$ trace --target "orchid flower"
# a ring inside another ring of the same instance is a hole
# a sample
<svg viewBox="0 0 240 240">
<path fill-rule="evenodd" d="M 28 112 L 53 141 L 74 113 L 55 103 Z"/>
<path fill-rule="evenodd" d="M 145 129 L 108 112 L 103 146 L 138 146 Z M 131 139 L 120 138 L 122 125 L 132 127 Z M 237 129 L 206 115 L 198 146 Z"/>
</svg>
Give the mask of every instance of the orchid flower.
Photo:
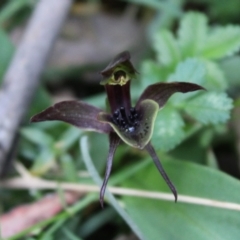
<svg viewBox="0 0 240 240">
<path fill-rule="evenodd" d="M 100 192 L 100 203 L 103 208 L 104 194 L 111 171 L 114 154 L 119 144 L 124 142 L 132 147 L 140 149 L 145 149 L 151 156 L 155 165 L 172 192 L 177 202 L 177 191 L 164 170 L 154 149 L 150 141 L 153 133 L 154 123 L 159 110 L 164 106 L 171 95 L 177 92 L 185 93 L 205 89 L 199 85 L 187 82 L 156 83 L 147 87 L 140 96 L 134 107 L 132 107 L 130 95 L 130 84 L 132 79 L 135 78 L 137 72 L 130 61 L 130 55 L 128 51 L 125 51 L 116 56 L 110 63 L 101 73 L 103 77 L 101 84 L 105 86 L 109 106 L 110 110 L 107 112 L 81 101 L 66 101 L 60 102 L 50 107 L 31 118 L 31 122 L 39 122 L 49 120 L 58 120 L 66 122 L 83 129 L 108 134 L 110 143 L 109 151 L 107 159 L 107 165 L 104 180 Z"/>
</svg>

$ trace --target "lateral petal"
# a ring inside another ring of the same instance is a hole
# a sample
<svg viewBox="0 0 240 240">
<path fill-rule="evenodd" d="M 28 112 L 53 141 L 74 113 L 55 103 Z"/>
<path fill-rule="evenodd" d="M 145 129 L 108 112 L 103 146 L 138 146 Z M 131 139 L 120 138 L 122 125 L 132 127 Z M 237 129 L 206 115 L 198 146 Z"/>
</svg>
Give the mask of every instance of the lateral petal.
<svg viewBox="0 0 240 240">
<path fill-rule="evenodd" d="M 137 103 L 137 107 L 143 100 L 147 99 L 151 99 L 158 103 L 160 109 L 161 108 L 166 104 L 166 103 L 169 98 L 175 93 L 179 92 L 184 93 L 191 92 L 199 90 L 206 90 L 202 86 L 195 84 L 187 82 L 176 82 L 164 83 L 160 83 L 152 84 L 146 88 L 140 97 Z"/>
<path fill-rule="evenodd" d="M 98 121 L 97 116 L 102 110 L 81 101 L 62 101 L 33 116 L 30 121 L 33 122 L 38 122 L 52 120 L 57 120 L 69 123 L 80 128 L 91 131 L 95 131 L 103 133 L 107 133 L 111 132 L 111 127 L 107 124 Z"/>
</svg>

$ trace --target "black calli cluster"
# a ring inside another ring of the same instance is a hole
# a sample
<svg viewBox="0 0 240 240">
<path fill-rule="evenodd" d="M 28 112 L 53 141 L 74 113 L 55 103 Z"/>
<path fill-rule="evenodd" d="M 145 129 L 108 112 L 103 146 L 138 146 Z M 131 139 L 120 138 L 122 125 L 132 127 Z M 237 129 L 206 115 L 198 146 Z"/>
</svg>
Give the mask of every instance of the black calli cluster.
<svg viewBox="0 0 240 240">
<path fill-rule="evenodd" d="M 128 51 L 125 51 L 116 56 L 102 72 L 103 79 L 100 84 L 104 85 L 107 95 L 108 102 L 110 110 L 107 112 L 81 101 L 66 101 L 60 102 L 50 107 L 31 118 L 31 122 L 37 122 L 51 120 L 58 120 L 66 122 L 82 129 L 104 133 L 109 135 L 109 151 L 107 161 L 107 165 L 104 180 L 100 192 L 100 201 L 102 208 L 103 206 L 105 189 L 110 175 L 114 154 L 119 144 L 123 142 L 135 148 L 144 149 L 149 153 L 152 158 L 155 165 L 174 195 L 177 202 L 177 191 L 165 172 L 151 143 L 151 139 L 155 120 L 159 110 L 164 106 L 171 95 L 177 92 L 185 93 L 205 89 L 199 85 L 187 82 L 168 82 L 152 84 L 147 87 L 140 96 L 135 106 L 132 106 L 130 94 L 130 81 L 136 77 L 136 71 L 130 61 L 130 55 Z"/>
<path fill-rule="evenodd" d="M 120 109 L 118 109 L 113 113 L 112 120 L 122 131 L 128 132 L 130 133 L 135 131 L 135 130 L 139 125 L 140 119 L 141 119 L 140 115 L 137 112 L 135 108 L 130 108 L 130 112 L 128 116 L 124 107 L 120 107 Z"/>
</svg>

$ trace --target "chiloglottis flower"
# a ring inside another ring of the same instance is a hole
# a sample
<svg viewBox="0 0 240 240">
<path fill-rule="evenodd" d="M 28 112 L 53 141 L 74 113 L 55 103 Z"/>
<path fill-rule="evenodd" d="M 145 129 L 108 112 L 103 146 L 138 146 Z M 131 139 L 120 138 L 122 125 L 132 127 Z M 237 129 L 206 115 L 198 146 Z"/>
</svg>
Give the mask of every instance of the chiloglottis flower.
<svg viewBox="0 0 240 240">
<path fill-rule="evenodd" d="M 132 106 L 130 94 L 130 85 L 131 81 L 136 75 L 136 71 L 130 61 L 130 56 L 129 52 L 125 51 L 116 56 L 110 63 L 101 73 L 103 77 L 101 84 L 105 86 L 109 107 L 109 111 L 107 112 L 81 101 L 66 101 L 60 102 L 50 107 L 31 118 L 31 122 L 37 122 L 51 120 L 58 120 L 66 122 L 82 129 L 104 133 L 109 135 L 109 151 L 107 159 L 107 165 L 104 180 L 100 192 L 100 200 L 101 206 L 103 206 L 104 194 L 111 171 L 114 154 L 119 144 L 123 142 L 133 147 L 146 150 L 152 158 L 155 165 L 172 192 L 177 202 L 177 191 L 164 170 L 154 149 L 150 141 L 153 133 L 154 123 L 159 110 L 164 106 L 171 95 L 177 92 L 185 93 L 205 89 L 197 84 L 186 82 L 157 83 L 148 86 L 139 97 L 135 106 Z"/>
</svg>

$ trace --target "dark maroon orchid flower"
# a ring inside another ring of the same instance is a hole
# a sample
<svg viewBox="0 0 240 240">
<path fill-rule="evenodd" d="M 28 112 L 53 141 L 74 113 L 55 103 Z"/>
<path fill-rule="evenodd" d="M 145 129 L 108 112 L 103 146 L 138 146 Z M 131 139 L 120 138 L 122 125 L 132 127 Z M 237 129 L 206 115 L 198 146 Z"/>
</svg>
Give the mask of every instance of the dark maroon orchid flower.
<svg viewBox="0 0 240 240">
<path fill-rule="evenodd" d="M 148 86 L 140 96 L 134 108 L 132 107 L 130 95 L 130 80 L 135 77 L 136 71 L 130 61 L 130 53 L 126 51 L 117 56 L 101 73 L 103 77 L 101 84 L 105 86 L 107 94 L 110 111 L 106 113 L 102 110 L 81 101 L 64 101 L 56 104 L 31 118 L 31 122 L 37 122 L 49 120 L 58 120 L 66 122 L 86 130 L 94 131 L 109 134 L 110 143 L 105 176 L 100 193 L 100 202 L 102 207 L 103 205 L 105 191 L 110 174 L 112 166 L 113 157 L 117 147 L 122 141 L 133 147 L 146 150 L 152 158 L 157 168 L 174 195 L 177 202 L 177 191 L 164 170 L 150 141 L 153 132 L 154 124 L 158 111 L 164 106 L 171 95 L 177 92 L 185 93 L 203 89 L 205 88 L 195 84 L 184 82 L 158 83 Z"/>
</svg>

